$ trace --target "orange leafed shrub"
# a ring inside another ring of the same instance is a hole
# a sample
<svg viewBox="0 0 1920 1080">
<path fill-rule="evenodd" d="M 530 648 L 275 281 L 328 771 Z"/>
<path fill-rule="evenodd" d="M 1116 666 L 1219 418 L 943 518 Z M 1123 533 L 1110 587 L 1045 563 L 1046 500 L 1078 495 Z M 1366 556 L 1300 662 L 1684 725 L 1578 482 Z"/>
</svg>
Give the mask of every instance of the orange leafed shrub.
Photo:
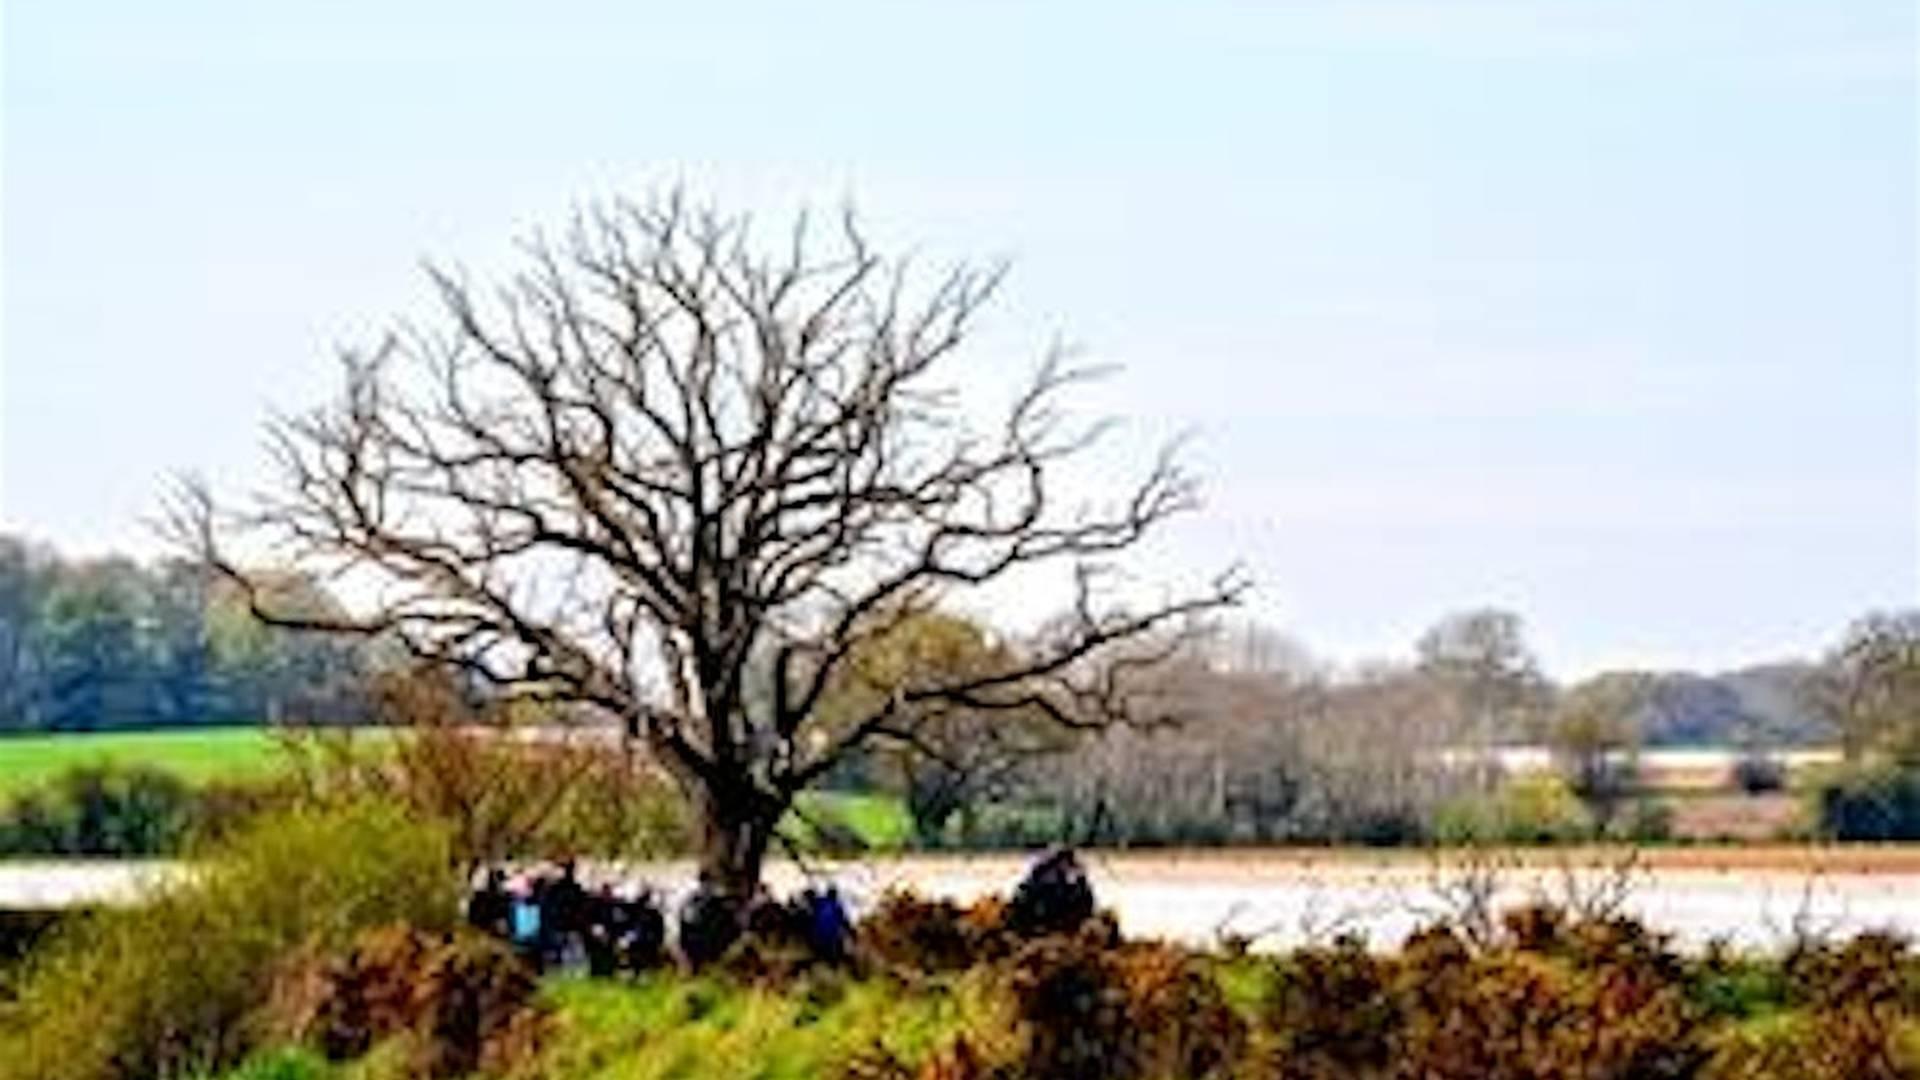
<svg viewBox="0 0 1920 1080">
<path fill-rule="evenodd" d="M 1227 1003 L 1218 982 L 1197 956 L 1161 943 L 1121 943 L 1111 921 L 1095 918 L 1075 934 L 1041 937 L 1028 944 L 1008 962 L 1010 985 L 1025 1032 L 1027 1047 L 1014 1075 L 1037 1078 L 1202 1078 L 1228 1076 L 1241 1057 L 1247 1038 L 1246 1023 Z"/>
<path fill-rule="evenodd" d="M 1017 943 L 1004 928 L 1005 902 L 992 896 L 967 907 L 945 898 L 924 898 L 908 892 L 890 891 L 882 897 L 873 912 L 861 921 L 858 932 L 861 949 L 870 960 L 897 974 L 923 974 L 958 971 L 1008 955 Z"/>
<path fill-rule="evenodd" d="M 276 981 L 264 1022 L 272 1035 L 315 1046 L 335 1061 L 358 1057 L 383 1040 L 404 1039 L 408 1065 L 420 1077 L 452 1077 L 507 1063 L 530 1047 L 542 1019 L 532 1002 L 538 982 L 533 972 L 500 941 L 467 931 L 434 934 L 398 924 L 362 933 L 341 955 L 304 954 L 289 964 Z"/>
</svg>

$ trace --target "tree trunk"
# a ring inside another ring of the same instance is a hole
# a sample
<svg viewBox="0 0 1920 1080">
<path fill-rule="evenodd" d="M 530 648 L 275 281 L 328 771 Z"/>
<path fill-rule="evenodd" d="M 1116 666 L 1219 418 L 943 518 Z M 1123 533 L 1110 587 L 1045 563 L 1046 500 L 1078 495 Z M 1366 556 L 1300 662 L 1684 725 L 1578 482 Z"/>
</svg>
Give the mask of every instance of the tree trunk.
<svg viewBox="0 0 1920 1080">
<path fill-rule="evenodd" d="M 702 885 L 742 903 L 754 894 L 760 885 L 764 862 L 779 815 L 757 794 L 707 789 L 700 794 L 698 810 L 700 821 L 699 873 Z"/>
<path fill-rule="evenodd" d="M 948 821 L 969 801 L 964 797 L 962 782 L 937 770 L 933 776 L 917 773 L 910 777 L 908 784 L 908 809 L 916 839 L 926 846 L 938 846 L 943 839 Z"/>
</svg>

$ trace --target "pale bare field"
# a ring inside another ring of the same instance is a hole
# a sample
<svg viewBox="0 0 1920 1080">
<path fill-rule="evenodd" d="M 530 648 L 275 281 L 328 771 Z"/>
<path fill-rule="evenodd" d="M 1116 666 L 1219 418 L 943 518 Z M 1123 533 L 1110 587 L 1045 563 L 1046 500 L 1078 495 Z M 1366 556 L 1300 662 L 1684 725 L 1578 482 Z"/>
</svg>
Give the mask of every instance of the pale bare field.
<svg viewBox="0 0 1920 1080">
<path fill-rule="evenodd" d="M 1378 944 L 1395 944 L 1419 926 L 1459 915 L 1462 900 L 1479 891 L 1495 910 L 1538 901 L 1623 912 L 1671 934 L 1685 948 L 1720 939 L 1745 947 L 1776 949 L 1795 938 L 1882 929 L 1920 938 L 1920 846 L 1771 846 L 1515 849 L 1444 852 L 1354 849 L 1261 849 L 1083 852 L 1083 859 L 1100 904 L 1116 913 L 1127 933 L 1207 945 L 1225 935 L 1249 937 L 1259 949 L 1281 948 L 1352 932 Z M 769 866 L 769 883 L 780 893 L 826 879 L 836 883 L 859 912 L 892 888 L 966 901 L 1015 888 L 1029 860 L 1019 853 L 898 856 L 801 865 L 786 861 Z M 0 865 L 0 908 L 135 902 L 142 886 L 184 871 L 180 865 L 68 862 Z M 694 865 L 680 860 L 586 869 L 589 878 L 654 889 L 672 906 L 693 885 Z"/>
<path fill-rule="evenodd" d="M 1220 878 L 1296 877 L 1304 872 L 1339 874 L 1389 872 L 1425 872 L 1435 867 L 1458 867 L 1494 861 L 1523 870 L 1613 869 L 1628 861 L 1648 872 L 1770 873 L 1797 877 L 1809 874 L 1879 875 L 1920 875 L 1920 844 L 1698 844 L 1637 847 L 1620 846 L 1492 847 L 1473 848 L 1251 847 L 1191 849 L 1088 849 L 1081 853 L 1085 860 L 1131 876 Z M 896 857 L 876 857 L 860 860 L 866 865 L 935 870 L 947 867 L 985 873 L 999 867 L 1016 874 L 1027 858 L 1019 853 L 918 853 Z"/>
</svg>

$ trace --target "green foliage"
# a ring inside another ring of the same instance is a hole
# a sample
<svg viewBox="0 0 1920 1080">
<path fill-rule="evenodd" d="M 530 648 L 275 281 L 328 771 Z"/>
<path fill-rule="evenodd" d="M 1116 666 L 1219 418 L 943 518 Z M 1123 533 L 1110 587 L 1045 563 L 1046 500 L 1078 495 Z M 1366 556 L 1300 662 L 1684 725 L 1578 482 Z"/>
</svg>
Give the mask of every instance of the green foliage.
<svg viewBox="0 0 1920 1080">
<path fill-rule="evenodd" d="M 923 847 L 943 846 L 954 824 L 964 825 L 981 807 L 1006 794 L 1029 762 L 1068 747 L 1070 735 L 1041 710 L 1030 706 L 959 707 L 950 701 L 908 707 L 896 722 L 914 734 L 910 742 L 880 743 L 860 748 L 841 770 L 867 783 L 878 784 L 902 797 L 912 838 Z M 1023 667 L 1025 660 L 994 640 L 987 628 L 966 618 L 936 611 L 902 613 L 882 631 L 863 641 L 839 670 L 815 713 L 824 730 L 839 733 L 866 719 L 905 692 L 961 684 Z M 972 695 L 981 703 L 1021 696 L 1017 688 L 992 688 Z"/>
<path fill-rule="evenodd" d="M 144 766 L 76 765 L 42 784 L 18 790 L 0 806 L 0 856 L 152 857 L 178 855 L 199 837 L 219 838 L 241 828 L 257 816 L 292 804 L 294 792 L 283 784 L 261 781 L 212 783 L 193 787 L 171 772 Z"/>
<path fill-rule="evenodd" d="M 1673 806 L 1666 800 L 1653 797 L 1642 797 L 1634 800 L 1625 821 L 1618 824 L 1618 831 L 1626 840 L 1636 843 L 1654 844 L 1668 841 L 1673 838 Z"/>
<path fill-rule="evenodd" d="M 1735 953 L 1725 942 L 1713 942 L 1693 966 L 1690 975 L 1691 995 L 1709 1017 L 1745 1021 L 1775 1013 L 1788 1006 L 1790 987 L 1785 966 L 1774 959 Z"/>
<path fill-rule="evenodd" d="M 0 533 L 0 731 L 81 731 L 198 724 L 256 716 L 346 719 L 359 715 L 356 681 L 378 659 L 370 648 L 337 638 L 269 629 L 253 619 L 242 599 L 193 563 L 174 559 L 145 565 L 120 557 L 74 561 Z M 306 610 L 338 610 L 333 600 L 316 582 L 281 573 L 270 577 L 277 603 Z"/>
<path fill-rule="evenodd" d="M 1843 771 L 1823 784 L 1818 793 L 1818 811 L 1822 831 L 1834 839 L 1850 841 L 1899 841 L 1920 839 L 1920 767 L 1885 766 L 1861 766 Z"/>
<path fill-rule="evenodd" d="M 78 767 L 39 787 L 16 793 L 0 811 L 0 856 L 12 855 L 137 857 L 175 853 L 184 845 L 194 825 L 197 802 L 191 789 L 173 774 L 151 768 Z"/>
<path fill-rule="evenodd" d="M 976 849 L 1030 850 L 1062 839 L 1071 834 L 1066 815 L 1056 808 L 1019 802 L 989 803 L 977 810 L 968 831 L 966 847 Z"/>
<path fill-rule="evenodd" d="M 224 1080 L 331 1080 L 338 1072 L 338 1068 L 312 1049 L 299 1046 L 287 1046 L 267 1051 L 249 1059 L 241 1066 L 224 1074 Z"/>
<path fill-rule="evenodd" d="M 1580 840 L 1592 836 L 1592 819 L 1566 780 L 1556 775 L 1542 773 L 1519 776 L 1504 781 L 1491 797 L 1471 796 L 1451 801 L 1437 809 L 1433 826 L 1435 839 L 1448 844 L 1491 842 L 1514 844 L 1539 844 Z"/>
<path fill-rule="evenodd" d="M 255 1035 L 249 1024 L 276 969 L 298 948 L 338 948 L 364 928 L 402 921 L 428 928 L 446 928 L 456 916 L 459 885 L 444 836 L 389 807 L 362 805 L 326 813 L 296 812 L 268 818 L 213 850 L 193 877 L 162 888 L 138 906 L 105 911 L 64 926 L 31 959 L 19 986 L 20 997 L 0 1026 L 0 1076 L 10 1080 L 91 1080 L 178 1075 L 235 1061 Z"/>
</svg>

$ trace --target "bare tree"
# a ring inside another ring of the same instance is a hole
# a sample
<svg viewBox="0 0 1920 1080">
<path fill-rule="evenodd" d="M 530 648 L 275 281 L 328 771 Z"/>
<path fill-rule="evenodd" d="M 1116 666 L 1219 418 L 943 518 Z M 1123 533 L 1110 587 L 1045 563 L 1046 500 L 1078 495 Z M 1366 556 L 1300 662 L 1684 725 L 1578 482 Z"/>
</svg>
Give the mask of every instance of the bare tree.
<svg viewBox="0 0 1920 1080">
<path fill-rule="evenodd" d="M 908 262 L 873 252 L 850 214 L 824 234 L 802 217 L 781 243 L 762 249 L 745 220 L 692 206 L 678 196 L 590 207 L 556 240 L 537 235 L 523 244 L 526 268 L 494 292 L 475 290 L 463 274 L 429 267 L 442 309 L 436 326 L 402 325 L 373 351 L 344 355 L 344 390 L 333 404 L 270 425 L 278 484 L 245 505 L 219 505 L 201 484 L 185 484 L 172 510 L 173 529 L 212 565 L 243 583 L 246 544 L 357 582 L 365 601 L 353 617 L 317 621 L 279 610 L 256 591 L 256 612 L 269 623 L 394 636 L 418 656 L 459 666 L 510 694 L 588 702 L 618 715 L 683 788 L 701 824 L 700 865 L 712 887 L 740 896 L 754 886 L 778 824 L 798 795 L 853 750 L 878 739 L 910 740 L 928 702 L 1041 714 L 1063 727 L 1100 727 L 1122 714 L 1114 686 L 1083 676 L 1107 669 L 1082 662 L 1111 646 L 1235 602 L 1244 585 L 1235 571 L 1192 593 L 1129 604 L 1113 560 L 1166 519 L 1196 506 L 1196 485 L 1170 448 L 1111 505 L 1063 506 L 1057 466 L 1092 447 L 1109 426 L 1072 424 L 1060 407 L 1094 373 L 1049 352 L 992 425 L 973 424 L 954 388 L 963 341 L 1003 274 L 963 266 L 927 281 Z M 819 724 L 815 705 L 860 645 L 949 595 L 1045 565 L 1071 571 L 1074 615 L 1002 668 L 904 689 L 860 717 Z"/>
<path fill-rule="evenodd" d="M 1854 763 L 1870 750 L 1883 750 L 1902 760 L 1920 760 L 1920 609 L 1870 613 L 1850 623 L 1841 641 L 1824 656 L 1821 665 L 1808 674 L 1801 687 L 1802 699 L 1838 734 L 1845 759 Z"/>
<path fill-rule="evenodd" d="M 1422 674 L 1388 665 L 1373 665 L 1342 680 L 1327 684 L 1314 708 L 1297 721 L 1301 729 L 1300 752 L 1310 784 L 1307 802 L 1324 833 L 1343 839 L 1390 843 L 1421 835 L 1440 805 L 1459 794 L 1465 778 L 1445 759 L 1448 740 L 1461 725 L 1455 696 Z"/>
<path fill-rule="evenodd" d="M 1546 685 L 1535 658 L 1524 642 L 1522 619 L 1516 614 L 1488 607 L 1449 615 L 1423 634 L 1416 645 L 1420 671 L 1452 690 L 1471 728 L 1467 739 L 1481 757 L 1482 780 L 1490 785 L 1495 775 L 1494 753 L 1500 743 L 1512 737 L 1544 699 Z"/>
</svg>

